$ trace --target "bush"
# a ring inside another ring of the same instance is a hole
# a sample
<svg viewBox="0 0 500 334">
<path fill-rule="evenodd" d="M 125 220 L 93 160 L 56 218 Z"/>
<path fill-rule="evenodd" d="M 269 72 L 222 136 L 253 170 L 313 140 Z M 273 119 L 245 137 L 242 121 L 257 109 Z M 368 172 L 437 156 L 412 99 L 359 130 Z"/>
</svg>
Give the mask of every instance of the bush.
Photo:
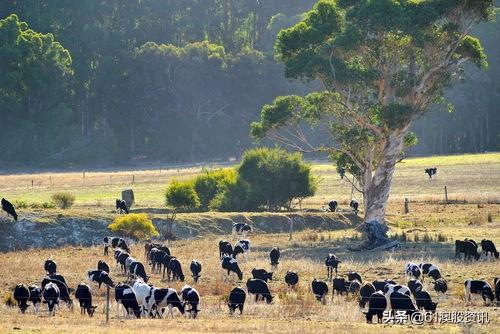
<svg viewBox="0 0 500 334">
<path fill-rule="evenodd" d="M 136 239 L 143 240 L 147 240 L 153 237 L 158 237 L 159 234 L 148 215 L 145 213 L 132 213 L 134 214 L 123 215 L 116 218 L 114 220 L 108 227 L 112 232 L 116 233 L 120 233 Z"/>
<path fill-rule="evenodd" d="M 62 209 L 66 209 L 71 207 L 74 203 L 75 199 L 75 196 L 69 193 L 59 192 L 61 193 L 56 193 L 51 196 L 52 201 L 53 201 L 56 206 Z"/>
<path fill-rule="evenodd" d="M 194 187 L 200 201 L 200 209 L 204 211 L 208 210 L 211 202 L 216 196 L 227 188 L 226 186 L 230 183 L 233 183 L 236 179 L 237 175 L 236 170 L 231 168 L 232 169 L 222 169 L 214 171 L 208 171 L 196 177 L 194 181 Z"/>
<path fill-rule="evenodd" d="M 184 210 L 192 210 L 198 208 L 200 205 L 200 200 L 195 190 L 194 185 L 192 181 L 181 182 L 174 180 L 169 184 L 165 194 L 167 204 L 172 206 L 177 209 Z"/>
<path fill-rule="evenodd" d="M 251 206 L 248 201 L 249 185 L 244 181 L 237 177 L 228 181 L 222 187 L 219 192 L 212 200 L 209 204 L 209 209 L 213 211 L 231 212 L 232 211 L 246 211 Z"/>
</svg>

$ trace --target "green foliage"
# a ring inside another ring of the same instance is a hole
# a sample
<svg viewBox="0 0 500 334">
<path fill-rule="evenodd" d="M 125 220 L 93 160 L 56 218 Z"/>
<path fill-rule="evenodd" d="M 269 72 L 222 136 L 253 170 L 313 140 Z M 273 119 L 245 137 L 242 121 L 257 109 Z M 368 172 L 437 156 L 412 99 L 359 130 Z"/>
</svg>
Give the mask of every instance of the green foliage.
<svg viewBox="0 0 500 334">
<path fill-rule="evenodd" d="M 59 208 L 63 209 L 67 209 L 71 207 L 74 203 L 75 199 L 75 197 L 73 194 L 64 192 L 57 192 L 59 193 L 54 193 L 51 197 L 51 199 L 55 205 Z"/>
<path fill-rule="evenodd" d="M 206 171 L 194 179 L 194 188 L 199 198 L 200 202 L 200 209 L 204 211 L 208 210 L 210 202 L 215 198 L 218 193 L 222 192 L 226 185 L 236 180 L 236 171 L 233 169 L 219 169 L 221 170 L 210 171 Z"/>
<path fill-rule="evenodd" d="M 145 213 L 130 213 L 132 214 L 122 215 L 117 217 L 108 227 L 112 232 L 121 234 L 140 240 L 147 240 L 153 237 L 158 237 L 159 234 L 148 215 Z"/>
<path fill-rule="evenodd" d="M 237 177 L 226 182 L 217 194 L 209 204 L 209 208 L 211 211 L 232 212 L 243 211 L 247 211 L 251 210 L 252 206 L 249 201 L 250 185 L 246 182 Z"/>
<path fill-rule="evenodd" d="M 200 200 L 196 192 L 193 181 L 180 182 L 174 179 L 168 186 L 166 190 L 165 195 L 167 205 L 170 205 L 177 209 L 182 210 L 194 210 L 200 206 Z"/>
</svg>

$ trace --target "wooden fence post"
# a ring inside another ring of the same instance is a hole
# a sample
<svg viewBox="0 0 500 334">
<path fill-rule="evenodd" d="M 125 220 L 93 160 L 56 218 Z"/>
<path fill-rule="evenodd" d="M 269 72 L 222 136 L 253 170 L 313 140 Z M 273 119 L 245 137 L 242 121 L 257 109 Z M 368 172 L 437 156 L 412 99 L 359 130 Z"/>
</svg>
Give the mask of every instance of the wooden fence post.
<svg viewBox="0 0 500 334">
<path fill-rule="evenodd" d="M 447 187 L 445 184 L 444 188 L 445 196 L 445 202 L 447 205 L 448 201 L 448 196 Z"/>
<path fill-rule="evenodd" d="M 132 178 L 132 184 L 136 183 L 135 182 L 135 175 L 133 175 Z"/>
<path fill-rule="evenodd" d="M 405 198 L 404 201 L 404 213 L 407 214 L 410 212 L 409 209 L 409 202 L 408 198 Z"/>
<path fill-rule="evenodd" d="M 110 322 L 109 321 L 109 317 L 110 301 L 110 287 L 109 285 L 105 285 L 107 286 L 106 297 L 106 323 Z"/>
<path fill-rule="evenodd" d="M 293 227 L 293 217 L 289 218 L 290 220 L 290 224 L 289 237 L 289 241 L 293 240 L 292 239 Z"/>
<path fill-rule="evenodd" d="M 33 189 L 34 185 L 34 181 L 32 178 L 31 182 L 31 186 Z"/>
</svg>

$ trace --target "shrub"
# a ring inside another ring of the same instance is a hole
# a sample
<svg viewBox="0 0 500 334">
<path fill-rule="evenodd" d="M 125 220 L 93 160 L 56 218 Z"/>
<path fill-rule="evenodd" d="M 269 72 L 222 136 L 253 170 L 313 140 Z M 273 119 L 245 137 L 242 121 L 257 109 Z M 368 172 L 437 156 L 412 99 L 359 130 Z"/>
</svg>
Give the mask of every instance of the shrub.
<svg viewBox="0 0 500 334">
<path fill-rule="evenodd" d="M 14 307 L 18 304 L 17 303 L 14 298 L 13 293 L 9 291 L 8 291 L 4 293 L 2 297 L 3 301 L 4 304 L 8 307 Z"/>
<path fill-rule="evenodd" d="M 236 170 L 231 168 L 232 169 L 223 169 L 212 171 L 208 171 L 196 177 L 194 181 L 194 187 L 200 201 L 200 210 L 206 211 L 209 207 L 210 203 L 216 196 L 218 194 L 225 190 L 227 184 L 236 181 Z"/>
<path fill-rule="evenodd" d="M 246 211 L 250 206 L 248 200 L 249 185 L 244 181 L 237 177 L 231 180 L 226 180 L 220 191 L 212 200 L 209 204 L 209 209 L 213 211 L 231 212 L 232 211 Z"/>
<path fill-rule="evenodd" d="M 177 209 L 186 210 L 191 210 L 195 209 L 200 206 L 200 200 L 195 190 L 193 181 L 180 182 L 174 179 L 167 188 L 165 195 L 167 204 L 172 206 Z"/>
<path fill-rule="evenodd" d="M 65 209 L 69 208 L 73 205 L 75 200 L 75 196 L 69 193 L 61 192 L 52 195 L 51 198 L 55 205 L 61 209 Z"/>
<path fill-rule="evenodd" d="M 132 213 L 134 214 L 123 215 L 116 218 L 114 220 L 108 227 L 112 232 L 116 233 L 120 233 L 136 239 L 142 240 L 146 240 L 152 237 L 158 237 L 159 234 L 148 215 L 145 213 Z"/>
</svg>

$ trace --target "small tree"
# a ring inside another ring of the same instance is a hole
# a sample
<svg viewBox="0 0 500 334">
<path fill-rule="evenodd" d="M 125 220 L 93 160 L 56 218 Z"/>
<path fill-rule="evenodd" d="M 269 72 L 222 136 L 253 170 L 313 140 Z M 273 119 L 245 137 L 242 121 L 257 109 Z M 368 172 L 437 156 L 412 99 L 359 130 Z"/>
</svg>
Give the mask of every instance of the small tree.
<svg viewBox="0 0 500 334">
<path fill-rule="evenodd" d="M 139 240 L 146 240 L 155 237 L 159 236 L 159 234 L 148 215 L 144 213 L 134 213 L 126 215 L 116 217 L 114 220 L 108 227 L 111 231 L 116 233 L 120 233 Z"/>
<path fill-rule="evenodd" d="M 200 206 L 200 200 L 195 190 L 193 181 L 180 182 L 174 179 L 168 186 L 165 194 L 166 200 L 167 205 L 170 205 L 177 209 L 184 210 L 194 210 Z"/>
<path fill-rule="evenodd" d="M 56 193 L 51 196 L 51 199 L 58 208 L 65 209 L 69 208 L 74 204 L 75 198 L 76 197 L 72 194 L 63 192 L 58 192 L 60 193 Z"/>
<path fill-rule="evenodd" d="M 225 185 L 231 183 L 235 181 L 237 176 L 235 169 L 232 168 L 228 169 L 223 169 L 212 171 L 208 171 L 196 177 L 194 181 L 194 187 L 197 194 L 200 200 L 200 210 L 206 211 L 209 207 L 211 201 L 215 198 L 217 194 L 221 192 L 225 189 Z"/>
</svg>

